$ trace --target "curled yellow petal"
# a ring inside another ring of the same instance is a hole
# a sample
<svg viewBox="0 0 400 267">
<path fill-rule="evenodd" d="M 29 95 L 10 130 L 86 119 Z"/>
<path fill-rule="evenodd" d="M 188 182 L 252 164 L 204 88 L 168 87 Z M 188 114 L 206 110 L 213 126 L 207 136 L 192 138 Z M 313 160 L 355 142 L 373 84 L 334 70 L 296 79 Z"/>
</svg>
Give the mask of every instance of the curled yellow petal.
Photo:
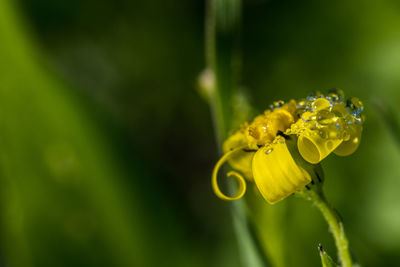
<svg viewBox="0 0 400 267">
<path fill-rule="evenodd" d="M 301 189 L 306 185 L 311 182 L 311 177 L 304 169 L 297 165 L 288 149 L 286 142 L 279 142 L 269 147 L 264 147 L 258 150 L 254 156 L 252 165 L 254 180 L 262 196 L 271 204 L 273 204 Z"/>
<path fill-rule="evenodd" d="M 232 176 L 236 178 L 238 182 L 238 192 L 233 196 L 228 196 L 221 192 L 221 191 L 218 184 L 217 175 L 220 168 L 224 163 L 230 159 L 234 154 L 247 148 L 247 146 L 243 146 L 232 150 L 223 155 L 219 161 L 217 163 L 214 168 L 212 175 L 212 186 L 215 194 L 221 199 L 230 201 L 240 199 L 245 194 L 246 190 L 246 182 L 243 176 L 237 172 L 233 171 L 227 173 L 227 177 L 232 177 Z"/>
<path fill-rule="evenodd" d="M 244 175 L 245 178 L 251 181 L 252 177 L 251 162 L 255 152 L 245 151 L 242 150 L 237 152 L 228 159 L 228 162 L 231 167 L 239 172 Z M 244 133 L 240 130 L 231 135 L 224 143 L 223 146 L 223 152 L 226 153 L 237 147 L 242 146 L 247 146 L 247 139 Z"/>
<path fill-rule="evenodd" d="M 313 132 L 305 131 L 305 133 L 300 135 L 298 139 L 298 149 L 302 157 L 307 161 L 313 164 L 317 164 L 326 157 L 333 151 L 342 143 L 343 139 L 337 139 L 323 138 L 317 133 Z"/>
<path fill-rule="evenodd" d="M 347 156 L 355 152 L 360 144 L 362 131 L 362 126 L 355 126 L 349 128 L 350 133 L 348 134 L 350 135 L 349 139 L 338 146 L 334 153 L 339 156 Z"/>
</svg>

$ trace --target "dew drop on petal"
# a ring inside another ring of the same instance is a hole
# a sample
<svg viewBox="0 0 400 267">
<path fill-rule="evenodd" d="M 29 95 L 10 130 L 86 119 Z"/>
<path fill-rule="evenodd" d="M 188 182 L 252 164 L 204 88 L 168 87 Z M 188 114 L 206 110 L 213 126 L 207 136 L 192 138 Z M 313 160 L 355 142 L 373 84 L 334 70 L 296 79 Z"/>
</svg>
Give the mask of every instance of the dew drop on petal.
<svg viewBox="0 0 400 267">
<path fill-rule="evenodd" d="M 306 99 L 300 99 L 297 103 L 297 108 L 303 108 L 306 104 Z"/>
<path fill-rule="evenodd" d="M 281 100 L 273 102 L 273 106 L 276 108 L 278 108 L 282 107 L 285 103 L 284 101 Z"/>
<path fill-rule="evenodd" d="M 328 95 L 327 97 L 330 101 L 334 102 L 338 102 L 343 100 L 345 96 L 343 90 L 336 88 L 335 88 L 328 91 Z"/>
<path fill-rule="evenodd" d="M 346 105 L 350 110 L 352 115 L 358 115 L 362 112 L 364 108 L 363 104 L 360 99 L 356 97 L 351 97 L 353 98 L 348 99 Z"/>
<path fill-rule="evenodd" d="M 342 120 L 336 120 L 335 125 L 336 130 L 341 131 L 343 129 L 343 125 Z"/>
<path fill-rule="evenodd" d="M 321 110 L 317 113 L 316 118 L 317 123 L 321 124 L 322 125 L 326 125 L 336 122 L 334 121 L 335 115 L 328 110 L 324 109 L 325 110 Z"/>
<path fill-rule="evenodd" d="M 273 150 L 273 148 L 267 148 L 267 150 L 265 152 L 266 155 L 270 154 Z"/>
<path fill-rule="evenodd" d="M 317 99 L 317 98 L 321 98 L 325 96 L 319 91 L 313 91 L 306 99 L 309 101 L 313 101 Z"/>
<path fill-rule="evenodd" d="M 321 138 L 326 139 L 328 137 L 327 132 L 325 129 L 321 129 L 318 133 Z"/>
<path fill-rule="evenodd" d="M 342 137 L 343 141 L 347 141 L 350 140 L 350 135 L 348 131 L 346 130 L 344 131 L 343 132 Z"/>
<path fill-rule="evenodd" d="M 269 110 L 273 111 L 274 109 L 274 105 L 272 104 L 270 105 L 269 106 Z"/>
<path fill-rule="evenodd" d="M 327 99 L 323 98 L 319 98 L 312 102 L 311 107 L 312 112 L 315 112 L 321 110 L 330 108 L 331 106 L 330 102 Z"/>
<path fill-rule="evenodd" d="M 329 130 L 328 137 L 328 138 L 332 139 L 336 139 L 339 138 L 339 134 L 338 131 L 332 130 L 330 132 Z"/>
</svg>

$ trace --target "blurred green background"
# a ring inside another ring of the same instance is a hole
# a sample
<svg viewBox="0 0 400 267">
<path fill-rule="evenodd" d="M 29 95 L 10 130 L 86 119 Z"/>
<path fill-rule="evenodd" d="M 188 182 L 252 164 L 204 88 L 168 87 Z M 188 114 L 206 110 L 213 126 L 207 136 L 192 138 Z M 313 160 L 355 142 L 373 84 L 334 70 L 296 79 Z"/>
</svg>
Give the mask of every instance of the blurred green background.
<svg viewBox="0 0 400 267">
<path fill-rule="evenodd" d="M 201 1 L 89 0 L 0 0 L 0 240 L 0 266 L 233 266 L 243 266 L 231 221 L 230 206 L 213 195 L 210 184 L 210 175 L 218 153 L 208 104 L 197 92 L 197 76 L 205 68 L 204 41 L 205 2 Z M 261 113 L 274 100 L 304 97 L 314 90 L 326 91 L 334 87 L 342 88 L 350 96 L 359 96 L 365 104 L 367 119 L 360 149 L 350 157 L 342 158 L 333 155 L 323 162 L 326 179 L 325 189 L 328 198 L 342 215 L 354 257 L 363 266 L 398 266 L 400 262 L 400 159 L 399 148 L 374 103 L 399 111 L 400 89 L 400 2 L 393 0 L 351 1 L 340 0 L 335 2 L 311 1 L 245 0 L 243 4 L 243 17 L 241 43 L 243 62 L 242 85 L 254 108 Z M 317 246 L 320 242 L 335 257 L 335 246 L 321 215 L 305 201 L 291 197 L 273 206 L 262 203 L 267 211 L 254 214 L 267 222 L 265 238 L 270 246 L 283 248 L 278 256 L 268 255 L 275 266 L 320 266 Z M 279 241 L 267 235 L 276 231 L 283 233 Z"/>
</svg>

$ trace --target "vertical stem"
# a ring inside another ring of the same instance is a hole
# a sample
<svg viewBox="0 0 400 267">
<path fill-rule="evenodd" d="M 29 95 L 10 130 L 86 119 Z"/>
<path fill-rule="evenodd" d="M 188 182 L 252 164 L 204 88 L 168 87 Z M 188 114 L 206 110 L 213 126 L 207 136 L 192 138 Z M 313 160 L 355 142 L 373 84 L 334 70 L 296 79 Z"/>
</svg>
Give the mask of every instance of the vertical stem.
<svg viewBox="0 0 400 267">
<path fill-rule="evenodd" d="M 237 87 L 237 82 L 239 63 L 239 51 L 238 47 L 241 16 L 241 0 L 209 0 L 208 4 L 206 22 L 206 53 L 207 67 L 211 70 L 214 75 L 214 87 L 211 96 L 211 107 L 213 115 L 217 139 L 220 148 L 223 140 L 226 139 L 228 132 L 232 125 L 232 115 L 233 111 L 232 102 L 232 97 Z"/>
<path fill-rule="evenodd" d="M 313 191 L 309 195 L 314 203 L 323 215 L 329 226 L 335 240 L 336 246 L 338 250 L 338 254 L 340 262 L 342 267 L 352 267 L 352 261 L 351 256 L 349 250 L 349 243 L 344 230 L 343 224 L 340 218 L 335 210 L 330 206 L 325 197 L 322 193 L 318 193 Z"/>
<path fill-rule="evenodd" d="M 222 152 L 222 141 L 226 139 L 232 126 L 233 102 L 233 95 L 236 93 L 240 68 L 239 37 L 241 21 L 241 0 L 208 0 L 207 4 L 205 32 L 206 40 L 206 53 L 207 69 L 211 71 L 214 81 L 210 96 L 210 104 L 212 113 L 218 148 L 220 153 Z M 232 205 L 233 223 L 239 245 L 241 256 L 245 266 L 260 267 L 266 266 L 264 256 L 260 253 L 259 246 L 255 240 L 254 236 L 248 223 L 245 210 L 245 204 L 243 200 L 237 200 Z"/>
</svg>

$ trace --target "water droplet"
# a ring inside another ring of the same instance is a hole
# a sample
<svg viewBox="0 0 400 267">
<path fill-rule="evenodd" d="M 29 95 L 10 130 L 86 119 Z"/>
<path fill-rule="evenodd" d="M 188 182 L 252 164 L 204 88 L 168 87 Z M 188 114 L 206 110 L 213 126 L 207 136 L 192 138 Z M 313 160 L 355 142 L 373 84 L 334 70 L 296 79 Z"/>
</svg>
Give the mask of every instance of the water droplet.
<svg viewBox="0 0 400 267">
<path fill-rule="evenodd" d="M 316 120 L 319 124 L 323 125 L 327 125 L 335 122 L 335 115 L 328 110 L 324 109 L 319 111 L 316 116 Z"/>
<path fill-rule="evenodd" d="M 364 107 L 362 102 L 356 97 L 352 97 L 352 98 L 347 100 L 346 106 L 350 109 L 351 113 L 351 114 L 356 115 L 360 114 L 363 111 Z"/>
<path fill-rule="evenodd" d="M 330 108 L 331 105 L 330 105 L 329 101 L 324 98 L 319 98 L 312 102 L 311 107 L 312 111 L 314 112 L 316 111 Z"/>
<path fill-rule="evenodd" d="M 330 130 L 328 135 L 330 139 L 337 139 L 339 138 L 339 134 L 338 131 L 334 131 Z"/>
<path fill-rule="evenodd" d="M 340 131 L 341 130 L 343 129 L 343 125 L 341 120 L 337 120 L 335 123 L 336 130 Z"/>
<path fill-rule="evenodd" d="M 317 98 L 324 97 L 324 96 L 320 91 L 316 90 L 317 91 L 313 91 L 310 95 L 311 96 L 313 96 Z"/>
<path fill-rule="evenodd" d="M 300 99 L 297 103 L 297 108 L 299 109 L 300 108 L 304 108 L 306 104 L 306 99 Z"/>
<path fill-rule="evenodd" d="M 346 141 L 350 140 L 350 135 L 348 131 L 346 130 L 345 131 L 344 130 L 342 134 L 342 138 L 345 142 Z"/>
<path fill-rule="evenodd" d="M 324 97 L 324 95 L 319 91 L 313 91 L 306 99 L 309 101 L 314 101 L 315 99 Z"/>
<path fill-rule="evenodd" d="M 327 134 L 326 130 L 324 129 L 323 129 L 318 132 L 318 133 L 321 138 L 326 139 L 328 135 Z"/>
<path fill-rule="evenodd" d="M 343 90 L 336 88 L 334 88 L 330 90 L 329 89 L 327 98 L 333 102 L 336 102 L 343 101 L 345 96 Z"/>
<path fill-rule="evenodd" d="M 273 148 L 269 147 L 271 148 L 267 148 L 265 151 L 266 156 L 267 155 L 270 154 L 273 150 Z"/>
<path fill-rule="evenodd" d="M 301 117 L 304 122 L 309 122 L 311 121 L 313 116 L 316 116 L 314 115 L 310 112 L 304 112 Z"/>
<path fill-rule="evenodd" d="M 356 115 L 354 115 L 353 118 L 354 118 L 354 122 L 362 124 L 362 122 L 363 124 L 365 120 L 365 116 L 360 114 Z"/>
<path fill-rule="evenodd" d="M 329 94 L 328 95 L 328 99 L 333 102 L 338 102 L 339 100 L 339 96 L 337 94 L 331 93 Z"/>
<path fill-rule="evenodd" d="M 285 138 L 281 136 L 277 136 L 273 142 L 273 143 L 277 144 L 281 144 L 285 143 Z"/>
<path fill-rule="evenodd" d="M 355 115 L 354 118 L 354 122 L 358 123 L 362 123 L 362 119 L 361 116 L 359 116 Z"/>
<path fill-rule="evenodd" d="M 346 114 L 343 119 L 344 119 L 344 122 L 348 125 L 350 125 L 354 123 L 355 121 L 355 120 L 354 116 L 350 114 Z"/>
<path fill-rule="evenodd" d="M 335 103 L 332 108 L 331 110 L 333 114 L 337 117 L 342 117 L 349 113 L 346 110 L 346 108 L 343 103 Z"/>
<path fill-rule="evenodd" d="M 285 103 L 284 101 L 281 100 L 273 102 L 273 104 L 275 108 L 279 108 L 283 106 Z"/>
</svg>

